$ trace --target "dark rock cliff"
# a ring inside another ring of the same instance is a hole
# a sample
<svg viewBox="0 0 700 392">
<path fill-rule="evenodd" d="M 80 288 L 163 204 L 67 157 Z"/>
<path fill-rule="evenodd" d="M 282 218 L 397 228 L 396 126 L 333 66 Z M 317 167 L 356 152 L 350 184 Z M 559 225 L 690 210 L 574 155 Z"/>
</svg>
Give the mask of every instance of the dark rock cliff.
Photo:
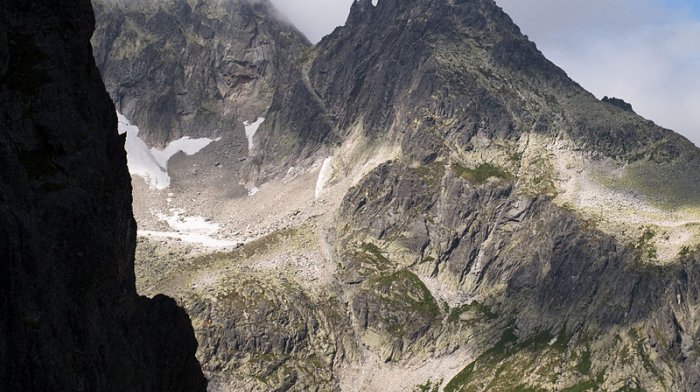
<svg viewBox="0 0 700 392">
<path fill-rule="evenodd" d="M 341 209 L 339 227 L 352 228 L 344 237 L 351 240 L 363 238 L 391 247 L 407 250 L 414 258 L 409 268 L 454 284 L 470 298 L 476 298 L 494 319 L 501 319 L 491 329 L 513 328 L 524 341 L 539 334 L 553 341 L 560 335 L 573 352 L 576 346 L 606 341 L 606 336 L 639 329 L 634 345 L 654 352 L 654 359 L 645 371 L 676 371 L 676 366 L 685 370 L 675 374 L 672 384 L 653 384 L 664 378 L 658 374 L 642 382 L 649 391 L 664 385 L 667 390 L 693 390 L 698 386 L 697 347 L 693 344 L 700 331 L 693 314 L 700 304 L 697 262 L 700 258 L 698 250 L 690 252 L 671 265 L 652 267 L 640 262 L 641 252 L 617 241 L 570 211 L 555 205 L 546 197 L 522 197 L 507 178 L 482 184 L 460 176 L 457 171 L 438 162 L 417 168 L 408 168 L 392 162 L 377 168 L 346 196 Z M 367 328 L 383 331 L 389 338 L 396 339 L 386 315 L 405 313 L 384 306 L 381 294 L 370 288 L 378 278 L 385 279 L 401 269 L 399 261 L 388 256 L 380 267 L 373 261 L 347 254 L 358 245 L 351 241 L 338 244 L 339 252 L 343 253 L 341 268 L 346 282 L 361 283 L 366 289 L 353 297 L 353 314 Z M 480 358 L 478 373 L 454 390 L 484 390 L 478 378 L 490 372 L 489 367 L 512 366 L 517 373 L 489 378 L 493 385 L 503 386 L 508 377 L 522 383 L 527 369 L 538 369 L 549 360 L 564 361 L 563 357 L 525 345 L 513 347 L 509 354 L 515 359 L 518 350 L 537 352 L 543 362 L 536 365 L 500 364 L 508 355 Z M 614 362 L 623 346 L 618 340 L 592 353 L 597 363 L 593 368 L 612 378 L 620 376 Z M 436 345 L 445 327 L 428 320 L 419 336 L 431 336 Z M 414 336 L 399 336 L 399 347 L 408 352 L 423 343 Z M 473 340 L 470 344 L 495 337 L 492 332 Z M 420 294 L 420 289 L 406 290 L 405 297 Z M 419 320 L 415 314 L 408 324 L 416 326 Z M 441 182 L 442 192 L 432 191 Z"/>
<path fill-rule="evenodd" d="M 95 22 L 89 0 L 46 2 L 2 1 L 0 7 L 0 207 L 0 389 L 10 391 L 204 391 L 207 385 L 194 355 L 197 345 L 188 316 L 171 299 L 161 296 L 149 300 L 136 295 L 133 267 L 136 227 L 131 210 L 131 190 L 122 138 L 117 133 L 116 116 L 93 59 L 90 41 Z"/>
<path fill-rule="evenodd" d="M 635 113 L 631 104 L 624 101 L 624 100 L 617 98 L 604 96 L 601 101 L 610 104 L 628 112 L 630 112 Z"/>
</svg>

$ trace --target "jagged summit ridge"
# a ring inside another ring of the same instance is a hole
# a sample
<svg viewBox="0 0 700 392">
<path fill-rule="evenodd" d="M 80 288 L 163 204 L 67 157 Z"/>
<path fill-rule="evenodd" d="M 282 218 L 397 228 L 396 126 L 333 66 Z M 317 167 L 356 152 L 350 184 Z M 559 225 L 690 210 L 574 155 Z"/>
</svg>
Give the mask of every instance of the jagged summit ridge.
<svg viewBox="0 0 700 392">
<path fill-rule="evenodd" d="M 376 6 L 366 1 L 354 2 L 346 25 L 337 29 L 317 45 L 306 71 L 309 83 L 290 90 L 287 85 L 277 90 L 276 99 L 289 105 L 272 105 L 261 138 L 269 156 L 284 156 L 328 147 L 338 136 L 345 139 L 352 128 L 359 124 L 366 135 L 373 138 L 400 141 L 421 140 L 428 146 L 447 145 L 460 149 L 472 150 L 476 135 L 515 142 L 528 134 L 544 135 L 570 143 L 594 156 L 637 161 L 641 156 L 661 162 L 697 160 L 697 152 L 693 145 L 676 133 L 663 129 L 631 112 L 622 112 L 600 101 L 569 78 L 564 71 L 549 61 L 492 0 L 455 2 L 440 1 L 379 1 Z M 452 126 L 443 127 L 440 143 L 424 131 L 437 119 Z M 314 116 L 303 119 L 289 109 L 290 105 L 313 108 Z M 291 136 L 302 146 L 291 149 L 280 148 L 282 142 Z M 405 148 L 404 153 L 418 152 L 421 143 L 410 143 L 415 148 Z"/>
<path fill-rule="evenodd" d="M 652 153 L 646 146 L 654 145 L 662 147 L 653 153 L 673 158 L 681 150 L 688 150 L 688 143 L 674 133 L 664 130 L 641 118 L 613 112 L 568 77 L 566 73 L 546 59 L 501 9 L 491 0 L 455 2 L 449 1 L 397 1 L 381 0 L 375 7 L 368 1 L 354 1 L 346 25 L 324 38 L 317 46 L 315 60 L 308 72 L 314 92 L 322 99 L 327 114 L 335 120 L 336 133 L 341 133 L 361 118 L 367 133 L 391 131 L 399 118 L 417 117 L 407 112 L 414 108 L 427 108 L 435 103 L 429 99 L 435 95 L 446 113 L 455 118 L 479 104 L 486 116 L 475 121 L 484 124 L 465 130 L 472 136 L 481 131 L 494 135 L 514 137 L 532 131 L 566 135 L 581 147 L 613 157 L 620 158 Z M 602 113 L 614 123 L 615 138 L 610 138 L 610 127 L 597 121 L 602 117 L 591 113 Z M 469 119 L 457 118 L 459 124 L 470 123 Z M 464 96 L 474 97 L 465 102 Z"/>
</svg>

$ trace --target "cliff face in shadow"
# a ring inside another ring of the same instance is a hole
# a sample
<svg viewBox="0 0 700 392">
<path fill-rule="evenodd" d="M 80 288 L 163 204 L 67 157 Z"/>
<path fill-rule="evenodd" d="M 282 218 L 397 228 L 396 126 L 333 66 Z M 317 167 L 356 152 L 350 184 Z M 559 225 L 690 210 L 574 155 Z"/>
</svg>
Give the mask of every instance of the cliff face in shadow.
<svg viewBox="0 0 700 392">
<path fill-rule="evenodd" d="M 131 189 L 122 137 L 118 136 L 115 111 L 93 60 L 90 38 L 94 29 L 94 15 L 89 0 L 45 2 L 2 2 L 0 12 L 0 307 L 0 390 L 112 391 L 205 391 L 206 381 L 194 356 L 197 345 L 188 317 L 171 299 L 161 296 L 150 300 L 136 295 L 133 264 L 136 230 L 131 208 Z"/>
</svg>

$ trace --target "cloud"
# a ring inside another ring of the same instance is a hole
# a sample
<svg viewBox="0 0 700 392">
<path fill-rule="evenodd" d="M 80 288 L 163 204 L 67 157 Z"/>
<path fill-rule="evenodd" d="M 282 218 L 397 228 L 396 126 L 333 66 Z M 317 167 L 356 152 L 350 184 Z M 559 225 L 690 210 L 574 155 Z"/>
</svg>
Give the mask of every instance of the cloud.
<svg viewBox="0 0 700 392">
<path fill-rule="evenodd" d="M 616 96 L 632 103 L 637 112 L 661 125 L 675 130 L 692 140 L 696 145 L 700 145 L 700 115 L 696 115 L 700 104 L 700 4 L 695 0 L 496 0 L 547 57 L 566 71 L 573 79 L 598 96 Z M 336 27 L 344 23 L 353 0 L 271 0 L 313 42 L 317 42 Z"/>
<path fill-rule="evenodd" d="M 324 36 L 330 33 L 336 27 L 344 24 L 348 15 L 353 0 L 272 0 L 272 3 L 296 25 L 307 37 L 312 42 L 316 43 Z"/>
<path fill-rule="evenodd" d="M 515 21 L 526 33 L 537 37 L 549 40 L 563 38 L 568 34 L 586 31 L 595 31 L 604 32 L 610 30 L 626 30 L 642 23 L 653 20 L 658 9 L 651 0 L 533 0 L 526 1 L 519 0 L 495 0 Z"/>
</svg>

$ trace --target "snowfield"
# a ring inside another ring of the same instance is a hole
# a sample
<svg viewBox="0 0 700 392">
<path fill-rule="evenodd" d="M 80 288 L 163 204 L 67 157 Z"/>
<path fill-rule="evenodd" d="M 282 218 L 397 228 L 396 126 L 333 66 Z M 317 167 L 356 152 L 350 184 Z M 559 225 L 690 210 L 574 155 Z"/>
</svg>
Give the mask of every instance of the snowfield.
<svg viewBox="0 0 700 392">
<path fill-rule="evenodd" d="M 243 122 L 245 129 L 245 133 L 248 140 L 248 144 L 249 154 L 253 147 L 253 138 L 257 131 L 259 127 L 266 119 L 260 116 L 255 122 L 251 123 L 248 121 Z"/>
<path fill-rule="evenodd" d="M 189 137 L 184 137 L 169 143 L 165 149 L 149 148 L 147 144 L 138 136 L 139 132 L 139 128 L 131 124 L 129 120 L 117 111 L 118 121 L 118 133 L 127 135 L 125 147 L 127 153 L 128 167 L 131 174 L 137 176 L 142 177 L 151 188 L 160 190 L 165 189 L 170 186 L 170 178 L 167 171 L 167 165 L 169 160 L 179 152 L 183 152 L 187 155 L 194 155 L 211 143 L 220 139 L 215 139 L 203 138 L 193 139 Z"/>
<path fill-rule="evenodd" d="M 322 194 L 325 186 L 329 178 L 329 175 L 332 167 L 331 164 L 333 159 L 332 155 L 324 160 L 319 173 L 316 184 L 315 189 L 315 199 L 318 199 Z"/>
<path fill-rule="evenodd" d="M 206 247 L 215 248 L 224 248 L 236 246 L 235 242 L 215 238 L 214 236 L 220 231 L 220 225 L 210 221 L 200 216 L 185 216 L 186 211 L 179 208 L 171 208 L 168 215 L 161 213 L 155 214 L 158 220 L 166 222 L 173 231 L 163 232 L 164 231 L 141 230 L 137 233 L 142 236 L 150 237 L 176 239 L 186 243 L 202 245 Z"/>
</svg>

